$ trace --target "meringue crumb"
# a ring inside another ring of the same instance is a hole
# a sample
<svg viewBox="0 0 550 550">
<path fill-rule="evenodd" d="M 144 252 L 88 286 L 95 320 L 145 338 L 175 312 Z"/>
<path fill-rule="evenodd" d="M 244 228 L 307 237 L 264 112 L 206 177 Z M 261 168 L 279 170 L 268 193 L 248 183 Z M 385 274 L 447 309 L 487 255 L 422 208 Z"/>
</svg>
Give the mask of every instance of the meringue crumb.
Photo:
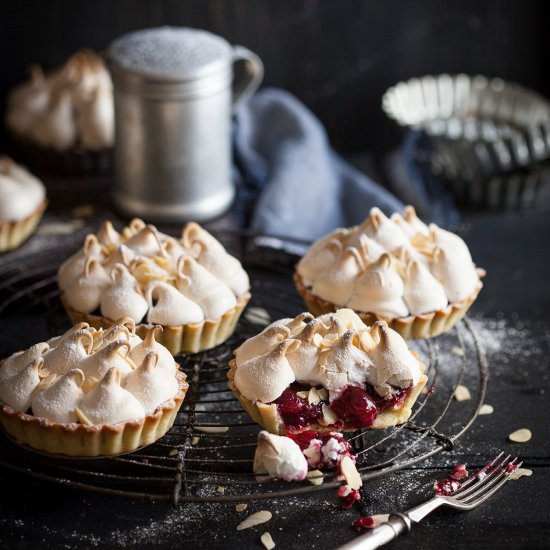
<svg viewBox="0 0 550 550">
<path fill-rule="evenodd" d="M 276 545 L 271 536 L 269 532 L 264 532 L 266 533 L 263 533 L 260 539 L 262 543 L 267 550 L 272 550 Z"/>
<path fill-rule="evenodd" d="M 509 434 L 508 438 L 511 442 L 518 443 L 524 443 L 529 441 L 532 437 L 532 432 L 528 429 L 519 429 Z"/>
<path fill-rule="evenodd" d="M 312 470 L 307 472 L 307 478 L 310 484 L 315 485 L 321 485 L 324 481 L 324 477 L 323 473 L 319 470 Z"/>
<path fill-rule="evenodd" d="M 453 346 L 451 349 L 451 353 L 453 353 L 453 354 L 461 357 L 465 355 L 464 349 L 460 347 L 456 346 Z"/>
<path fill-rule="evenodd" d="M 179 452 L 177 448 L 174 448 L 169 451 L 168 456 L 172 457 L 177 456 Z"/>
<path fill-rule="evenodd" d="M 469 390 L 466 386 L 462 385 L 458 385 L 455 390 L 454 395 L 455 400 L 459 401 L 463 401 L 471 399 L 471 395 Z"/>
<path fill-rule="evenodd" d="M 525 468 L 518 468 L 512 472 L 509 477 L 509 479 L 514 480 L 516 480 L 524 476 L 528 477 L 532 475 L 532 470 Z"/>
<path fill-rule="evenodd" d="M 492 405 L 488 404 L 483 404 L 480 409 L 478 414 L 481 415 L 488 415 L 493 413 L 494 411 L 494 409 Z"/>
<path fill-rule="evenodd" d="M 196 445 L 200 442 L 200 437 L 196 436 L 193 436 L 191 441 L 191 445 L 195 446 Z"/>
<path fill-rule="evenodd" d="M 196 426 L 195 427 L 196 430 L 205 433 L 224 433 L 228 431 L 230 427 L 224 426 L 206 426 L 202 427 Z"/>
<path fill-rule="evenodd" d="M 250 528 L 263 523 L 267 522 L 271 520 L 272 516 L 271 512 L 263 510 L 250 515 L 237 526 L 236 529 L 238 531 Z"/>
<path fill-rule="evenodd" d="M 360 475 L 357 469 L 355 464 L 349 456 L 344 456 L 340 463 L 340 472 L 344 477 L 346 481 L 348 486 L 352 489 L 358 490 L 362 485 L 362 480 Z"/>
<path fill-rule="evenodd" d="M 223 494 L 225 493 L 225 487 L 223 486 L 218 486 L 216 490 L 218 493 Z"/>
<path fill-rule="evenodd" d="M 264 308 L 258 307 L 248 307 L 244 315 L 245 319 L 249 321 L 252 325 L 253 324 L 264 326 L 269 324 L 271 320 L 271 316 Z"/>
<path fill-rule="evenodd" d="M 91 204 L 85 204 L 78 206 L 71 209 L 71 216 L 78 218 L 85 218 L 93 216 L 95 212 L 95 207 Z"/>
<path fill-rule="evenodd" d="M 235 506 L 236 513 L 237 512 L 241 512 L 247 509 L 247 504 L 245 503 L 240 503 Z"/>
</svg>

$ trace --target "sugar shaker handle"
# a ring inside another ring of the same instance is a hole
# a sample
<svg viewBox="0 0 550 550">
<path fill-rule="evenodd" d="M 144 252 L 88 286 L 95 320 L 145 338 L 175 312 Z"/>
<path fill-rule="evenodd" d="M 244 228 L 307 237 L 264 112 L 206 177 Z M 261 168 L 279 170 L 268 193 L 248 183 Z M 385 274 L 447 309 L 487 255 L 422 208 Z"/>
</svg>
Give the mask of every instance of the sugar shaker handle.
<svg viewBox="0 0 550 550">
<path fill-rule="evenodd" d="M 233 84 L 233 93 L 232 110 L 236 111 L 241 105 L 245 103 L 256 90 L 262 82 L 264 73 L 264 67 L 262 61 L 257 55 L 248 49 L 242 46 L 233 46 L 233 63 L 244 62 L 245 66 L 245 70 L 241 76 L 236 78 Z"/>
</svg>

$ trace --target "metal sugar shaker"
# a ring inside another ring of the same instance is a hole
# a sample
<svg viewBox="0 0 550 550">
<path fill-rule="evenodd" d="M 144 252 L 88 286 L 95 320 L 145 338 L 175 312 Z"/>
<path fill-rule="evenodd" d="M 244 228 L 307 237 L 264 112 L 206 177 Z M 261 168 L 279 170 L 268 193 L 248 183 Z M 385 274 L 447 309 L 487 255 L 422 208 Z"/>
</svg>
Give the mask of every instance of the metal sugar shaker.
<svg viewBox="0 0 550 550">
<path fill-rule="evenodd" d="M 260 84 L 263 76 L 263 64 L 257 55 L 242 46 L 232 46 L 224 39 L 206 31 L 182 27 L 163 27 L 137 31 L 118 38 L 109 46 L 109 61 L 114 84 L 116 138 L 115 145 L 115 183 L 113 199 L 117 207 L 126 214 L 157 222 L 202 221 L 214 218 L 228 209 L 234 199 L 235 189 L 231 177 L 231 114 L 238 106 L 247 100 Z M 237 62 L 244 62 L 244 70 L 234 82 L 233 65 Z"/>
</svg>

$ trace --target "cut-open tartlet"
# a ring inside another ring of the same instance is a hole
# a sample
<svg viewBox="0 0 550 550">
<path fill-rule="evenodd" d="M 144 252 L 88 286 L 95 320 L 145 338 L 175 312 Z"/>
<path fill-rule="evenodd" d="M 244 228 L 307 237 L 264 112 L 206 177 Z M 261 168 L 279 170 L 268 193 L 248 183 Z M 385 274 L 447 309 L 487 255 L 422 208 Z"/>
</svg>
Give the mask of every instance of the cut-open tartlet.
<svg viewBox="0 0 550 550">
<path fill-rule="evenodd" d="M 45 210 L 47 204 L 44 185 L 25 169 L 6 156 L 1 156 L 0 161 L 0 253 L 14 249 L 21 245 L 35 230 Z"/>
<path fill-rule="evenodd" d="M 225 341 L 233 332 L 240 316 L 250 298 L 248 276 L 237 259 L 230 255 L 216 239 L 196 223 L 187 223 L 179 240 L 168 236 L 135 218 L 121 233 L 117 233 L 110 222 L 105 222 L 98 233 L 88 235 L 81 250 L 66 261 L 59 269 L 58 282 L 62 291 L 61 300 L 72 323 L 85 322 L 98 329 L 112 326 L 119 317 L 129 317 L 135 321 L 137 334 L 143 337 L 152 325 L 161 325 L 164 330 L 158 335 L 159 341 L 175 355 L 182 352 L 197 352 L 215 347 Z"/>
<path fill-rule="evenodd" d="M 347 229 L 338 229 L 314 243 L 297 265 L 294 276 L 296 286 L 312 314 L 319 315 L 345 307 L 352 309 L 369 325 L 381 319 L 405 338 L 427 338 L 447 331 L 464 316 L 482 288 L 483 270 L 475 267 L 467 246 L 460 237 L 433 224 L 428 227 L 417 217 L 413 208 L 408 205 L 402 215 L 397 213 L 388 218 L 377 208 L 372 209 L 369 216 L 361 225 Z"/>
<path fill-rule="evenodd" d="M 185 374 L 180 371 L 170 352 L 154 339 L 159 327 L 152 327 L 144 340 L 135 334 L 133 320 L 124 319 L 107 330 L 96 330 L 84 323 L 78 324 L 61 336 L 34 345 L 26 350 L 18 352 L 0 362 L 0 422 L 6 433 L 18 443 L 43 452 L 74 457 L 91 457 L 110 456 L 133 451 L 159 439 L 171 428 L 188 388 Z"/>
<path fill-rule="evenodd" d="M 347 431 L 365 428 L 384 428 L 403 423 L 410 417 L 414 403 L 427 381 L 425 367 L 415 354 L 409 350 L 403 338 L 382 320 L 369 327 L 350 309 L 342 309 L 316 318 L 305 312 L 293 319 L 284 319 L 273 323 L 258 335 L 247 340 L 236 350 L 228 374 L 231 389 L 252 418 L 270 432 L 280 435 L 308 430 L 319 432 Z"/>
</svg>

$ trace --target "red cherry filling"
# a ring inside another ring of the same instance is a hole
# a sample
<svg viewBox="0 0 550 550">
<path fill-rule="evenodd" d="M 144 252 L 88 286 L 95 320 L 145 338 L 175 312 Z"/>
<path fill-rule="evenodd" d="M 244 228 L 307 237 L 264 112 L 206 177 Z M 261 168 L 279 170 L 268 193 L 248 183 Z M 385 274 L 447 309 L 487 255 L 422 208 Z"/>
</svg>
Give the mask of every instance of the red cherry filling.
<svg viewBox="0 0 550 550">
<path fill-rule="evenodd" d="M 370 516 L 362 516 L 355 520 L 353 524 L 353 528 L 357 531 L 361 531 L 362 529 L 371 528 L 374 526 L 374 519 Z"/>
<path fill-rule="evenodd" d="M 321 403 L 314 405 L 308 403 L 307 399 L 300 398 L 295 391 L 300 391 L 300 389 L 295 389 L 293 384 L 282 393 L 274 402 L 277 406 L 278 411 L 286 426 L 293 429 L 301 429 L 306 427 L 313 423 L 321 416 L 322 418 Z"/>
<path fill-rule="evenodd" d="M 374 398 L 368 393 L 360 387 L 348 385 L 339 397 L 331 403 L 331 408 L 346 425 L 355 428 L 360 428 L 370 426 L 374 423 L 379 413 L 379 408 Z"/>
<path fill-rule="evenodd" d="M 461 485 L 459 481 L 451 479 L 447 479 L 435 482 L 434 487 L 436 495 L 446 496 L 450 495 L 459 489 Z"/>
<path fill-rule="evenodd" d="M 340 501 L 341 507 L 344 509 L 349 509 L 353 506 L 354 502 L 360 499 L 360 494 L 358 490 L 349 488 L 349 486 L 345 485 L 340 487 L 337 491 L 337 495 Z"/>
<path fill-rule="evenodd" d="M 464 479 L 469 477 L 469 473 L 468 472 L 465 464 L 460 464 L 455 467 L 453 471 L 449 476 L 450 479 L 455 480 L 459 480 Z"/>
</svg>

